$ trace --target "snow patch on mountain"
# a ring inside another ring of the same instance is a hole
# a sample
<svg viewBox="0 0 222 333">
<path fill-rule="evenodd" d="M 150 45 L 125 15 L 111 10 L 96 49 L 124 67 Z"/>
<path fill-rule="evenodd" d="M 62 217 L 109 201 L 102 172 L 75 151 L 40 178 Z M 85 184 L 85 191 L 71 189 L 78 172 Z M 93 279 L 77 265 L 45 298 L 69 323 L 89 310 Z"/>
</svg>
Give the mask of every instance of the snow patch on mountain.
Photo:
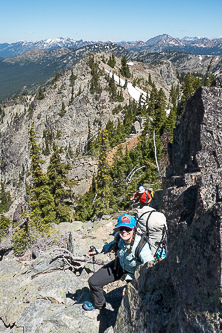
<svg viewBox="0 0 222 333">
<path fill-rule="evenodd" d="M 189 41 L 193 41 L 201 39 L 201 37 L 190 37 L 186 36 L 184 37 L 180 40 Z"/>
<path fill-rule="evenodd" d="M 138 103 L 139 103 L 140 97 L 142 94 L 142 98 L 145 99 L 146 99 L 147 95 L 148 94 L 139 88 L 135 86 L 135 87 L 131 84 L 133 83 L 128 82 L 126 87 L 130 96 Z M 115 74 L 112 73 L 112 71 L 108 71 L 106 68 L 105 72 L 106 71 L 112 79 L 113 76 L 115 82 L 116 82 L 121 86 L 123 87 L 125 84 L 125 80 L 121 78 Z"/>
</svg>

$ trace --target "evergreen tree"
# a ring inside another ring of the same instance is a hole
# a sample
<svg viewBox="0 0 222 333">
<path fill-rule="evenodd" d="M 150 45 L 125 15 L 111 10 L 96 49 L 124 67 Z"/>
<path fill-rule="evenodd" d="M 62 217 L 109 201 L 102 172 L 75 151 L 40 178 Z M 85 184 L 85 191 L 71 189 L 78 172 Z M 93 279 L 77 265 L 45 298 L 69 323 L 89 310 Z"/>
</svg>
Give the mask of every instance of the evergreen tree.
<svg viewBox="0 0 222 333">
<path fill-rule="evenodd" d="M 189 73 L 190 74 L 188 74 L 182 89 L 183 94 L 182 96 L 181 103 L 181 107 L 183 108 L 185 104 L 186 100 L 194 94 L 197 88 L 198 89 L 201 85 L 201 80 L 198 78 L 197 78 Z"/>
<path fill-rule="evenodd" d="M 112 75 L 111 79 L 109 81 L 109 91 L 111 95 L 113 100 L 114 100 L 117 94 L 117 90 L 114 78 L 114 75 Z"/>
<path fill-rule="evenodd" d="M 91 94 L 96 93 L 100 94 L 102 90 L 99 82 L 99 78 L 100 74 L 98 65 L 94 60 L 94 56 L 90 56 L 89 61 L 89 65 L 91 69 L 91 74 L 92 76 L 90 88 L 90 92 Z"/>
<path fill-rule="evenodd" d="M 146 104 L 144 98 L 143 94 L 140 94 L 139 103 L 138 103 L 139 105 L 137 109 L 137 114 L 142 116 L 146 116 L 147 112 Z"/>
<path fill-rule="evenodd" d="M 85 153 L 89 153 L 91 151 L 92 147 L 92 141 L 91 128 L 91 124 L 89 120 L 88 121 L 88 131 L 87 142 L 85 148 Z"/>
<path fill-rule="evenodd" d="M 143 165 L 143 153 L 141 147 L 141 142 L 139 142 L 135 148 L 135 149 L 130 150 L 130 154 L 129 152 L 130 157 L 133 162 L 133 165 L 136 166 L 136 165 L 141 166 Z"/>
<path fill-rule="evenodd" d="M 45 156 L 49 156 L 50 154 L 50 149 L 54 138 L 54 134 L 52 130 L 50 129 L 48 130 L 43 130 L 43 137 L 45 140 L 45 146 L 43 150 L 42 151 Z"/>
<path fill-rule="evenodd" d="M 115 101 L 119 102 L 123 102 L 124 100 L 123 94 L 121 89 L 120 91 L 117 91 L 117 95 L 116 96 Z"/>
<path fill-rule="evenodd" d="M 70 220 L 70 206 L 67 201 L 70 197 L 72 192 L 71 191 L 72 182 L 68 180 L 66 176 L 71 167 L 70 163 L 63 163 L 61 157 L 62 152 L 63 152 L 62 148 L 58 148 L 54 143 L 53 148 L 54 151 L 50 159 L 50 162 L 47 170 L 48 184 L 51 193 L 54 199 L 56 215 L 57 222 L 68 221 Z"/>
<path fill-rule="evenodd" d="M 149 101 L 148 106 L 148 115 L 152 117 L 153 117 L 155 113 L 156 103 L 157 96 L 158 92 L 156 87 L 154 83 L 152 89 L 152 91 L 151 92 Z"/>
<path fill-rule="evenodd" d="M 163 131 L 164 126 L 165 128 L 166 118 L 166 97 L 164 92 L 161 88 L 157 94 L 156 106 L 155 113 L 154 117 L 153 128 L 156 132 L 158 134 L 162 135 Z"/>
<path fill-rule="evenodd" d="M 126 178 L 133 166 L 127 147 L 126 146 L 125 156 L 123 153 L 122 149 L 122 145 L 119 145 L 119 146 L 114 156 L 114 160 L 111 172 L 112 180 L 113 178 L 114 190 L 114 194 L 117 199 L 118 197 L 117 203 L 119 208 L 126 206 L 129 202 L 127 201 L 126 188 Z"/>
<path fill-rule="evenodd" d="M 36 98 L 40 100 L 44 99 L 45 95 L 44 97 L 44 92 L 42 88 L 40 87 L 36 96 Z"/>
<path fill-rule="evenodd" d="M 115 128 L 113 123 L 114 122 L 109 119 L 106 125 L 106 128 L 108 136 L 109 143 L 111 147 L 114 147 L 115 145 L 115 136 L 114 138 Z"/>
<path fill-rule="evenodd" d="M 109 66 L 113 68 L 114 68 L 116 63 L 115 56 L 113 53 L 109 58 L 108 63 Z"/>
<path fill-rule="evenodd" d="M 32 194 L 30 198 L 29 203 L 31 209 L 30 218 L 31 222 L 38 230 L 42 231 L 46 231 L 49 229 L 50 225 L 52 222 L 56 223 L 56 216 L 54 199 L 50 191 L 49 187 L 46 182 L 46 184 L 42 184 L 42 185 L 35 188 L 32 188 Z M 47 183 L 47 179 L 45 176 L 46 181 Z"/>
<path fill-rule="evenodd" d="M 56 72 L 55 76 L 52 80 L 52 84 L 56 84 L 55 83 L 58 79 L 59 78 L 59 74 L 60 73 Z"/>
<path fill-rule="evenodd" d="M 28 187 L 29 199 L 29 205 L 31 209 L 30 218 L 31 223 L 35 226 L 38 230 L 43 231 L 47 230 L 52 222 L 55 222 L 55 209 L 54 200 L 49 190 L 47 176 L 43 173 L 41 168 L 43 161 L 40 157 L 40 147 L 36 143 L 36 135 L 34 127 L 34 123 L 32 123 L 30 130 L 30 149 L 31 163 L 32 183 L 30 187 Z"/>
<path fill-rule="evenodd" d="M 70 79 L 69 77 L 70 81 L 70 86 L 73 87 L 76 79 L 77 79 L 77 76 L 73 73 L 73 69 L 71 72 Z"/>
<path fill-rule="evenodd" d="M 87 192 L 83 195 L 79 195 L 77 202 L 77 205 L 75 209 L 75 219 L 79 220 L 84 222 L 92 218 L 94 214 L 94 202 L 96 194 L 96 181 L 94 173 L 93 175 L 92 184 L 88 192 Z"/>
<path fill-rule="evenodd" d="M 2 182 L 1 181 L 0 196 L 0 214 L 4 212 L 7 212 L 8 211 L 10 206 L 12 202 L 10 192 L 7 192 L 5 188 L 5 184 Z"/>
<path fill-rule="evenodd" d="M 194 87 L 193 89 L 194 77 L 190 74 L 188 74 L 187 78 L 183 86 L 183 99 L 184 101 L 188 98 L 194 94 Z"/>
<path fill-rule="evenodd" d="M 62 102 L 62 106 L 60 111 L 59 114 L 62 118 L 65 114 L 66 113 L 65 106 L 64 102 Z"/>
<path fill-rule="evenodd" d="M 123 56 L 121 60 L 121 67 L 120 72 L 124 77 L 129 78 L 131 77 L 130 70 L 129 71 L 129 66 L 127 64 L 127 60 L 125 56 Z"/>
<path fill-rule="evenodd" d="M 125 131 L 124 131 L 128 137 L 129 133 L 130 134 L 132 127 L 132 123 L 135 117 L 135 115 L 137 112 L 137 105 L 135 104 L 131 104 L 125 108 L 125 116 L 123 122 L 124 127 Z"/>
<path fill-rule="evenodd" d="M 215 56 L 213 56 L 210 61 L 209 65 L 208 65 L 206 74 L 205 75 L 203 85 L 206 86 L 211 86 L 211 85 L 213 81 L 216 77 L 212 74 L 212 67 L 213 61 L 215 58 Z"/>
<path fill-rule="evenodd" d="M 172 85 L 171 87 L 170 94 L 170 102 L 174 105 L 176 105 L 179 98 L 179 86 L 176 87 Z"/>
<path fill-rule="evenodd" d="M 119 118 L 118 117 L 118 121 L 117 126 L 115 132 L 115 145 L 117 145 L 124 141 L 125 137 L 126 137 L 125 132 L 125 128 L 123 124 L 121 124 L 121 122 Z"/>
<path fill-rule="evenodd" d="M 126 177 L 132 169 L 133 167 L 133 163 L 129 153 L 128 146 L 126 145 L 125 155 L 124 156 L 124 160 L 126 168 Z"/>
<path fill-rule="evenodd" d="M 127 78 L 124 83 L 123 89 L 126 89 L 128 84 Z"/>
<path fill-rule="evenodd" d="M 100 149 L 98 165 L 98 169 L 96 181 L 97 183 L 97 196 L 96 198 L 94 208 L 95 206 L 95 212 L 96 216 L 100 217 L 104 214 L 108 214 L 110 211 L 111 202 L 113 202 L 113 196 L 111 183 L 110 170 L 107 159 L 108 151 L 109 147 L 108 134 L 106 130 L 102 130 L 100 136 Z"/>
<path fill-rule="evenodd" d="M 170 101 L 173 105 L 173 106 L 170 111 L 170 113 L 167 118 L 165 127 L 167 131 L 167 132 L 171 134 L 171 137 L 170 141 L 172 142 L 173 138 L 173 129 L 174 129 L 176 125 L 177 115 L 178 111 L 177 110 L 177 105 L 179 98 L 179 86 L 175 87 L 172 84 L 170 92 Z"/>
<path fill-rule="evenodd" d="M 151 74 L 149 72 L 148 79 L 148 84 L 151 85 L 153 84 L 151 77 Z"/>
<path fill-rule="evenodd" d="M 0 219 L 0 241 L 7 231 L 10 225 L 11 223 L 12 225 L 12 221 L 8 218 L 1 214 Z"/>
<path fill-rule="evenodd" d="M 31 170 L 33 178 L 33 182 L 34 186 L 38 186 L 38 184 L 41 184 L 41 179 L 42 171 L 41 167 L 44 162 L 40 157 L 41 151 L 40 147 L 37 145 L 36 140 L 36 134 L 35 130 L 34 123 L 31 124 L 30 133 L 30 146 L 31 166 Z"/>
</svg>

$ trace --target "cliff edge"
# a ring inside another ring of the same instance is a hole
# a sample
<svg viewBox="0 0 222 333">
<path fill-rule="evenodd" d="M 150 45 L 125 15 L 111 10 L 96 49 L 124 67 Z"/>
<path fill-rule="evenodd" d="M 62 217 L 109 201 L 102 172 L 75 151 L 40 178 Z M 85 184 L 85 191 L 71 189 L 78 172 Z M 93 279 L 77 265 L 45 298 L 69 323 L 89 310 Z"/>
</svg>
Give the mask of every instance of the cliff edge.
<svg viewBox="0 0 222 333">
<path fill-rule="evenodd" d="M 184 113 L 178 122 L 175 130 L 173 143 L 169 149 L 170 162 L 164 182 L 164 192 L 162 210 L 166 215 L 169 229 L 169 248 L 168 257 L 151 268 L 144 265 L 137 274 L 133 284 L 128 286 L 128 293 L 121 306 L 114 332 L 172 333 L 181 332 L 187 333 L 202 332 L 221 332 L 222 328 L 221 301 L 221 251 L 222 231 L 221 227 L 222 215 L 222 188 L 221 184 L 222 168 L 222 91 L 221 78 L 218 78 L 211 87 L 202 87 L 197 90 L 194 96 L 187 101 Z"/>
</svg>

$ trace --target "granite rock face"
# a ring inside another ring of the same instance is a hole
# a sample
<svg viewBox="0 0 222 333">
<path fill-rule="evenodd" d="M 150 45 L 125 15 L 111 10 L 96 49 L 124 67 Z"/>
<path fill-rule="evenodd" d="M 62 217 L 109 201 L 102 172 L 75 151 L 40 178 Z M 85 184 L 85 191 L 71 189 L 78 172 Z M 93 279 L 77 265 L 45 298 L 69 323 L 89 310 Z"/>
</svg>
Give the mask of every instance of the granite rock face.
<svg viewBox="0 0 222 333">
<path fill-rule="evenodd" d="M 168 257 L 150 268 L 145 264 L 138 273 L 133 284 L 128 287 L 128 293 L 120 309 L 117 323 L 115 327 L 115 332 L 145 332 L 149 333 L 166 332 L 172 333 L 183 332 L 221 332 L 222 328 L 221 303 L 221 251 L 222 231 L 221 227 L 222 217 L 221 179 L 222 173 L 221 165 L 222 161 L 221 149 L 222 137 L 222 90 L 218 80 L 212 87 L 201 87 L 192 98 L 187 101 L 186 108 L 175 129 L 174 138 L 170 151 L 170 163 L 164 183 L 164 193 L 162 207 L 162 211 L 166 214 L 169 231 Z"/>
</svg>

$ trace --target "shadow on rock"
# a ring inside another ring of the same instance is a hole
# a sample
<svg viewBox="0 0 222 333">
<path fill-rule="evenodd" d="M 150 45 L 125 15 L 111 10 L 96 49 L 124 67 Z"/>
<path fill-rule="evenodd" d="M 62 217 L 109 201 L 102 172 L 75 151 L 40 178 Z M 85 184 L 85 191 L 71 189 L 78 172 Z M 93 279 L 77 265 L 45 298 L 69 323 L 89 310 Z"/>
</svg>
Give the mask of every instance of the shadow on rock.
<svg viewBox="0 0 222 333">
<path fill-rule="evenodd" d="M 89 298 L 90 292 L 88 287 L 84 287 L 84 288 L 76 290 L 75 293 L 70 293 L 69 291 L 66 295 L 66 298 L 72 299 L 73 300 L 75 304 L 81 304 L 86 301 L 90 299 Z"/>
<path fill-rule="evenodd" d="M 100 321 L 99 332 L 100 333 L 104 333 L 110 326 L 114 327 L 116 322 L 119 307 L 120 307 L 122 299 L 122 292 L 124 287 L 120 287 L 113 290 L 106 294 L 106 301 L 107 303 L 106 308 L 102 309 L 99 314 L 97 320 Z"/>
</svg>

